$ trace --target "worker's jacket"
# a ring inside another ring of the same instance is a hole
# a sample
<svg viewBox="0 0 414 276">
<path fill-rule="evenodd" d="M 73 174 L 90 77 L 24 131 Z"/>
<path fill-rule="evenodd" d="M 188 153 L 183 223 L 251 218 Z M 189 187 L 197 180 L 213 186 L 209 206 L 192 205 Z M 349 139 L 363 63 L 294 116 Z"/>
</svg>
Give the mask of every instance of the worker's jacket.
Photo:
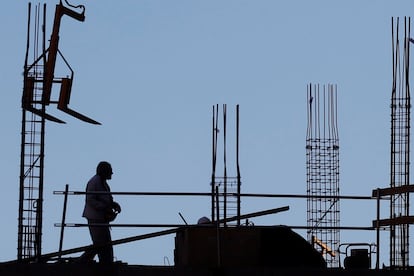
<svg viewBox="0 0 414 276">
<path fill-rule="evenodd" d="M 88 219 L 99 220 L 105 220 L 107 215 L 108 211 L 112 210 L 113 205 L 114 203 L 113 198 L 111 194 L 86 194 L 85 205 L 84 211 L 82 216 Z M 99 175 L 95 175 L 87 182 L 86 192 L 110 192 L 110 189 L 106 181 L 102 179 Z"/>
</svg>

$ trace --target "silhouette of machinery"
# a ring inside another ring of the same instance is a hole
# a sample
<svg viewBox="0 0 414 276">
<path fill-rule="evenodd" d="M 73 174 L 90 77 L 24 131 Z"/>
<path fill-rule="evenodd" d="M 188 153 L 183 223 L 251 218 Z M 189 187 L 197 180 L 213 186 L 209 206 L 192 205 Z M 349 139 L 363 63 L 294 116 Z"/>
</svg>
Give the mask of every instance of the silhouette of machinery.
<svg viewBox="0 0 414 276">
<path fill-rule="evenodd" d="M 310 244 L 303 238 L 288 227 L 283 226 L 243 227 L 205 227 L 202 226 L 194 228 L 183 228 L 177 232 L 175 240 L 175 266 L 181 266 L 204 267 L 255 267 L 259 266 L 264 267 L 290 268 L 294 267 L 299 268 L 305 268 L 322 269 L 326 268 L 326 263 L 322 255 Z"/>
</svg>

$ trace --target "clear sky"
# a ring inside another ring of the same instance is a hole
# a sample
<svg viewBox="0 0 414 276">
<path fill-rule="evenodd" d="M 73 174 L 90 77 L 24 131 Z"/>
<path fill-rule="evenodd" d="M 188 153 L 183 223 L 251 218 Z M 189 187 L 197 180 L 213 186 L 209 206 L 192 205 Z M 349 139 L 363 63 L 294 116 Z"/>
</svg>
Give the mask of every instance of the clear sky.
<svg viewBox="0 0 414 276">
<path fill-rule="evenodd" d="M 198 1 L 193 0 L 99 1 L 72 0 L 71 4 L 84 4 L 86 8 L 86 21 L 82 23 L 66 17 L 61 22 L 60 49 L 75 72 L 70 107 L 101 122 L 101 126 L 89 125 L 50 108 L 51 113 L 66 121 L 66 126 L 47 122 L 46 135 L 43 253 L 57 251 L 59 242 L 59 229 L 53 225 L 61 220 L 63 197 L 52 194 L 69 183 L 71 190 L 83 190 L 99 161 L 106 160 L 113 164 L 114 174 L 110 184 L 113 191 L 140 191 L 209 192 L 211 169 L 211 119 L 213 104 L 227 104 L 229 132 L 234 132 L 235 105 L 240 104 L 240 161 L 243 193 L 306 194 L 306 86 L 309 82 L 322 84 L 333 83 L 338 85 L 338 122 L 340 145 L 340 186 L 342 195 L 370 195 L 373 188 L 389 186 L 390 156 L 390 101 L 392 78 L 391 55 L 391 16 L 411 16 L 414 10 L 413 0 L 319 1 L 224 0 Z M 0 73 L 1 87 L 0 92 L 2 134 L 0 164 L 2 175 L 2 191 L 0 195 L 0 215 L 2 219 L 0 261 L 15 259 L 17 254 L 17 232 L 21 113 L 22 76 L 26 41 L 27 0 L 4 0 L 0 9 L 1 59 Z M 182 213 L 189 223 L 195 223 L 200 216 L 209 215 L 210 200 L 206 198 L 134 197 L 117 196 L 116 200 L 122 205 L 123 211 L 117 219 L 117 223 L 182 223 L 178 213 Z M 133 264 L 173 264 L 174 235 L 115 247 L 115 254 L 118 259 Z M 257 224 L 306 225 L 306 202 L 302 200 L 263 199 L 259 200 L 245 199 L 242 203 L 242 214 L 287 205 L 291 211 L 252 220 Z M 375 216 L 375 202 L 362 203 L 343 200 L 341 204 L 341 226 L 370 226 Z M 66 228 L 64 248 L 87 245 L 91 241 L 86 228 Z M 67 221 L 82 223 L 83 197 L 70 197 Z M 342 231 L 341 242 L 376 242 L 374 233 Z M 114 239 L 156 231 L 161 229 L 112 229 Z M 47 38 L 50 34 L 56 1 L 49 0 L 47 8 Z M 229 174 L 234 174 L 234 140 L 230 137 L 228 142 Z M 388 265 L 388 234 L 383 232 L 382 261 Z M 386 205 L 382 213 L 388 215 Z"/>
</svg>

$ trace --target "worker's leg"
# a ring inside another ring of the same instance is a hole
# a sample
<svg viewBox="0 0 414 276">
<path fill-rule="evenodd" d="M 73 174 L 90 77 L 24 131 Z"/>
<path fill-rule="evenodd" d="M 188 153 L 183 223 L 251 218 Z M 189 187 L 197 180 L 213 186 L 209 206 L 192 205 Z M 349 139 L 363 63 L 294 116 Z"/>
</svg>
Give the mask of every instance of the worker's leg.
<svg viewBox="0 0 414 276">
<path fill-rule="evenodd" d="M 113 261 L 113 249 L 112 245 L 108 245 L 111 241 L 111 237 L 109 225 L 105 225 L 107 226 L 91 226 L 90 228 L 90 232 L 93 243 L 97 248 L 95 252 L 95 254 L 97 253 L 99 258 L 99 262 L 102 263 L 112 263 Z M 89 220 L 89 223 L 104 223 L 103 221 Z"/>
</svg>

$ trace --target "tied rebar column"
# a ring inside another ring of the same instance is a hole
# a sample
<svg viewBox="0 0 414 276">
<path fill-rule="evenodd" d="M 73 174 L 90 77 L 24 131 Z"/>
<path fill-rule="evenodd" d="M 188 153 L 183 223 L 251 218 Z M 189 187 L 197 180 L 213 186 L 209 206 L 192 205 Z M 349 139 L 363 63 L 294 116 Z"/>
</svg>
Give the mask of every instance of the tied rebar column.
<svg viewBox="0 0 414 276">
<path fill-rule="evenodd" d="M 410 111 L 411 105 L 410 101 L 409 78 L 409 59 L 410 37 L 410 18 L 404 18 L 404 38 L 400 43 L 399 36 L 400 29 L 399 26 L 399 18 L 392 18 L 393 81 L 392 86 L 391 109 L 391 161 L 390 184 L 391 189 L 409 185 L 410 181 L 409 169 L 410 163 Z M 408 223 L 393 223 L 390 227 L 390 265 L 392 268 L 405 269 L 409 267 L 409 227 Z M 390 196 L 390 218 L 409 217 L 409 193 L 397 191 Z"/>
<path fill-rule="evenodd" d="M 213 222 L 227 219 L 229 217 L 237 216 L 238 218 L 241 214 L 240 208 L 241 202 L 240 196 L 241 186 L 241 179 L 239 161 L 239 105 L 236 106 L 236 131 L 235 135 L 236 141 L 236 146 L 235 150 L 236 158 L 236 176 L 229 176 L 228 172 L 227 159 L 227 105 L 223 103 L 222 112 L 222 119 L 221 130 L 219 124 L 219 105 L 213 106 L 212 147 L 212 162 L 211 191 L 211 219 Z M 222 151 L 223 161 L 222 166 L 223 172 L 223 176 L 217 176 L 217 159 L 219 147 L 219 133 L 222 132 Z M 241 224 L 240 219 L 237 219 L 236 223 L 237 227 Z M 227 222 L 223 222 L 223 226 L 227 226 Z"/>
<path fill-rule="evenodd" d="M 307 125 L 306 148 L 307 182 L 307 215 L 308 239 L 317 250 L 321 252 L 327 263 L 328 267 L 340 267 L 339 258 L 337 251 L 340 241 L 340 233 L 339 229 L 340 223 L 339 186 L 339 142 L 337 124 L 337 86 L 331 84 L 322 86 L 309 84 L 307 88 Z"/>
</svg>

